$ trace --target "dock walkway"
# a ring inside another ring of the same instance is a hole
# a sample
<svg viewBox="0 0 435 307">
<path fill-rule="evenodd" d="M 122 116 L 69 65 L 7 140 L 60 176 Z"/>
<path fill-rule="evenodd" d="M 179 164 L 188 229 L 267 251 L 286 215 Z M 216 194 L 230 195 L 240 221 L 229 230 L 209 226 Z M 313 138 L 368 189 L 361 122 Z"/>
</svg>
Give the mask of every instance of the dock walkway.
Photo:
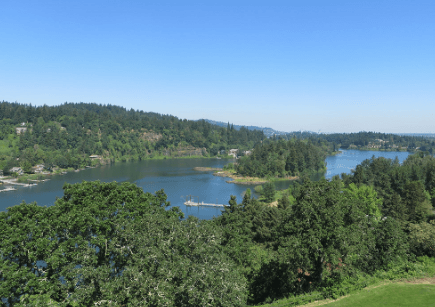
<svg viewBox="0 0 435 307">
<path fill-rule="evenodd" d="M 17 189 L 11 187 L 7 187 L 4 189 L 0 190 L 0 192 L 2 192 L 13 191 Z"/>
<path fill-rule="evenodd" d="M 15 185 L 26 186 L 26 187 L 31 186 L 38 185 L 34 183 L 33 184 L 27 183 L 20 183 L 15 180 L 12 180 L 0 179 L 0 182 L 2 182 L 6 184 Z"/>
<path fill-rule="evenodd" d="M 218 204 L 209 204 L 202 202 L 201 203 L 197 202 L 190 201 L 186 201 L 184 204 L 187 206 L 201 206 L 218 207 L 224 207 L 228 205 Z"/>
</svg>

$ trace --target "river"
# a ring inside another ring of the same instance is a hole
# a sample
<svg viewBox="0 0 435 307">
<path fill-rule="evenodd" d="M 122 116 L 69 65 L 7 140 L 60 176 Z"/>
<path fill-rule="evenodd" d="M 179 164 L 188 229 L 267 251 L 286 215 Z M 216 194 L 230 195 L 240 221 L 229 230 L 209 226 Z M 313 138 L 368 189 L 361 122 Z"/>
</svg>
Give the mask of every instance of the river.
<svg viewBox="0 0 435 307">
<path fill-rule="evenodd" d="M 154 192 L 163 188 L 172 206 L 178 206 L 186 215 L 194 215 L 201 219 L 208 219 L 221 214 L 222 207 L 190 207 L 183 205 L 187 196 L 192 194 L 192 200 L 208 203 L 228 204 L 231 195 L 237 196 L 238 203 L 242 200 L 244 191 L 248 188 L 254 189 L 254 185 L 239 185 L 226 183 L 227 178 L 213 176 L 211 172 L 204 172 L 194 171 L 193 167 L 222 167 L 232 160 L 208 159 L 169 159 L 167 160 L 149 160 L 133 162 L 118 163 L 66 174 L 50 176 L 51 180 L 28 187 L 17 186 L 15 191 L 11 191 L 0 193 L 0 211 L 5 211 L 7 207 L 19 204 L 23 201 L 28 203 L 36 201 L 39 206 L 52 206 L 56 198 L 63 195 L 62 187 L 65 182 L 72 183 L 99 180 L 103 182 L 109 182 L 113 181 L 122 182 L 126 181 L 135 183 L 145 191 Z M 348 173 L 364 160 L 370 158 L 374 155 L 377 157 L 382 156 L 393 160 L 397 155 L 401 163 L 410 154 L 406 152 L 391 152 L 344 150 L 339 154 L 326 158 L 327 168 L 326 179 L 343 172 Z M 288 186 L 288 182 L 283 181 L 275 183 L 278 189 L 283 189 Z"/>
</svg>

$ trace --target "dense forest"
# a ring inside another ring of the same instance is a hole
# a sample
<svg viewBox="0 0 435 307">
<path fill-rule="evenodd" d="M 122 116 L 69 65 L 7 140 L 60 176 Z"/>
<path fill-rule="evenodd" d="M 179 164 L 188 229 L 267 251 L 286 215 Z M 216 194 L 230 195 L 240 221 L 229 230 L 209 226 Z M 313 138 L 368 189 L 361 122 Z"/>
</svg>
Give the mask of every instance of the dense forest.
<svg viewBox="0 0 435 307">
<path fill-rule="evenodd" d="M 35 106 L 4 102 L 0 102 L 0 168 L 6 172 L 12 167 L 19 166 L 27 172 L 31 171 L 31 166 L 42 163 L 49 168 L 55 165 L 64 168 L 71 167 L 75 169 L 93 164 L 89 156 L 94 155 L 114 161 L 137 160 L 161 156 L 169 157 L 190 156 L 215 156 L 232 148 L 244 150 L 250 149 L 265 138 L 261 131 L 253 131 L 243 128 L 236 130 L 232 125 L 225 128 L 212 125 L 204 121 L 181 120 L 174 116 L 131 110 L 116 106 L 79 103 L 67 103 L 57 106 Z"/>
<path fill-rule="evenodd" d="M 202 306 L 239 306 L 260 304 L 287 297 L 286 305 L 290 306 L 329 297 L 336 297 L 364 287 L 374 278 L 391 279 L 435 274 L 435 218 L 432 205 L 435 199 L 435 157 L 424 153 L 415 153 L 400 164 L 395 160 L 376 158 L 364 161 L 352 174 L 314 182 L 307 179 L 296 183 L 283 192 L 276 207 L 268 206 L 253 197 L 248 190 L 240 204 L 233 195 L 221 216 L 211 220 L 185 219 L 178 208 L 164 209 L 169 206 L 164 192 L 146 193 L 133 184 L 90 182 L 64 186 L 64 196 L 56 200 L 55 206 L 45 207 L 23 203 L 0 213 L 0 304 L 6 306 Z"/>
<path fill-rule="evenodd" d="M 379 197 L 383 199 L 382 209 L 384 215 L 393 217 L 398 220 L 406 222 L 420 223 L 426 219 L 427 215 L 431 213 L 432 206 L 435 206 L 435 158 L 431 155 L 423 152 L 419 152 L 410 156 L 400 165 L 398 159 L 393 160 L 382 158 L 373 158 L 364 161 L 353 171 L 351 175 L 343 174 L 341 176 L 346 185 L 353 184 L 357 186 L 373 186 Z"/>
<path fill-rule="evenodd" d="M 253 150 L 251 155 L 240 158 L 237 164 L 236 169 L 239 174 L 246 176 L 261 177 L 279 177 L 298 176 L 301 174 L 308 174 L 314 172 L 325 171 L 325 159 L 327 155 L 332 153 L 332 145 L 325 141 L 320 141 L 320 139 L 313 143 L 309 140 L 304 142 L 298 139 L 292 139 L 288 141 L 284 141 L 281 139 L 277 141 L 268 140 L 261 144 L 258 144 Z"/>
</svg>

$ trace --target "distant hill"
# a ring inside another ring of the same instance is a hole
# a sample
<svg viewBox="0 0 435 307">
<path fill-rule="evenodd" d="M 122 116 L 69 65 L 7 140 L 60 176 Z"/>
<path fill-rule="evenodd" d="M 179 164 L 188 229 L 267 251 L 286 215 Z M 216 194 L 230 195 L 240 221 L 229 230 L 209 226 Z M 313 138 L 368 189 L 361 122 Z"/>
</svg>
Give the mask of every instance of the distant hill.
<svg viewBox="0 0 435 307">
<path fill-rule="evenodd" d="M 258 130 L 263 131 L 264 135 L 268 137 L 270 137 L 274 135 L 285 135 L 289 132 L 278 131 L 268 127 L 250 126 L 245 126 L 237 125 L 233 124 L 233 126 L 236 130 L 240 130 L 241 127 L 244 127 L 249 130 Z M 227 128 L 228 124 L 228 123 L 217 121 L 206 119 L 202 119 L 205 121 L 211 124 L 223 127 Z"/>
</svg>

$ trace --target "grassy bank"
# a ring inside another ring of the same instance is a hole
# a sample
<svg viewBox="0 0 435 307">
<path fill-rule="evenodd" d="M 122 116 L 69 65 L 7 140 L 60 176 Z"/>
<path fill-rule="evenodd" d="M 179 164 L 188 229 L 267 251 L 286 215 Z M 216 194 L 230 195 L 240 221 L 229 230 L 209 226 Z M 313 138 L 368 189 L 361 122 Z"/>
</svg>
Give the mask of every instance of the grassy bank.
<svg viewBox="0 0 435 307">
<path fill-rule="evenodd" d="M 324 306 L 337 307 L 351 306 L 384 307 L 409 306 L 410 307 L 417 306 L 421 307 L 430 306 L 434 306 L 435 299 L 435 281 L 433 281 L 434 284 L 424 284 L 405 282 L 392 283 L 388 284 L 370 287 L 364 289 L 357 293 L 332 302 L 325 302 Z M 307 306 L 319 306 L 319 304 L 310 304 Z"/>
<path fill-rule="evenodd" d="M 340 281 L 328 287 L 322 288 L 316 291 L 279 300 L 272 303 L 261 305 L 263 307 L 298 306 L 305 306 L 309 307 L 320 306 L 362 306 L 432 306 L 435 299 L 435 258 L 426 257 L 418 257 L 415 262 L 406 262 L 399 264 L 387 271 L 377 271 L 372 275 L 360 274 Z"/>
<path fill-rule="evenodd" d="M 267 182 L 287 181 L 294 180 L 300 178 L 296 176 L 292 177 L 285 177 L 281 178 L 277 177 L 264 178 L 256 177 L 244 176 L 240 175 L 234 170 L 218 170 L 212 175 L 222 177 L 227 177 L 232 179 L 231 181 L 227 181 L 228 183 L 241 184 L 251 184 L 256 185 L 263 184 Z"/>
</svg>

